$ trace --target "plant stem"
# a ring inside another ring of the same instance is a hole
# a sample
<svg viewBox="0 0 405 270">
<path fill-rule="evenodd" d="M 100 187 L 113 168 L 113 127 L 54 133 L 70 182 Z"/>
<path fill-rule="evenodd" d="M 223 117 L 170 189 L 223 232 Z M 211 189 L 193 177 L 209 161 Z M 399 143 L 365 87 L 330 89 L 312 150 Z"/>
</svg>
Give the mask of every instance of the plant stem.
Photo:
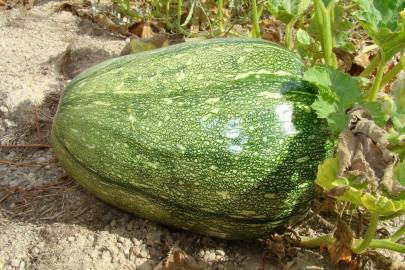
<svg viewBox="0 0 405 270">
<path fill-rule="evenodd" d="M 387 239 L 372 239 L 368 247 L 371 248 L 379 248 L 391 250 L 396 251 L 401 253 L 405 253 L 405 245 L 399 244 Z"/>
<path fill-rule="evenodd" d="M 177 8 L 177 19 L 176 23 L 179 29 L 181 28 L 181 22 L 182 10 L 182 6 L 183 2 L 182 0 L 178 0 L 177 5 L 178 5 Z"/>
<path fill-rule="evenodd" d="M 252 18 L 253 22 L 252 35 L 253 38 L 260 38 L 260 31 L 259 20 L 258 16 L 256 0 L 252 0 Z"/>
<path fill-rule="evenodd" d="M 358 254 L 362 253 L 370 244 L 374 237 L 376 232 L 378 223 L 379 217 L 378 213 L 374 213 L 374 211 L 371 215 L 370 221 L 366 232 L 364 236 L 363 240 L 360 241 L 360 243 L 352 248 L 352 251 Z"/>
<path fill-rule="evenodd" d="M 223 28 L 223 0 L 218 0 L 218 12 L 217 16 L 218 20 L 218 26 L 221 33 L 222 33 L 224 29 Z"/>
<path fill-rule="evenodd" d="M 381 84 L 382 78 L 384 74 L 384 70 L 386 63 L 386 61 L 383 53 L 381 50 L 380 55 L 380 59 L 379 64 L 377 69 L 377 73 L 371 89 L 369 94 L 368 99 L 370 101 L 375 101 L 377 97 L 377 95 L 381 87 Z"/>
<path fill-rule="evenodd" d="M 330 32 L 329 30 L 330 35 L 331 47 L 331 53 L 333 65 L 336 69 L 337 67 L 337 58 L 335 54 L 333 53 L 333 49 L 335 46 L 335 31 L 334 33 L 335 25 L 335 11 L 334 13 L 335 0 L 332 0 L 329 5 L 328 8 L 329 12 L 330 28 Z"/>
<path fill-rule="evenodd" d="M 370 63 L 360 74 L 360 76 L 364 77 L 368 77 L 375 69 L 378 65 L 380 61 L 380 56 L 379 54 L 375 56 Z"/>
<path fill-rule="evenodd" d="M 154 0 L 153 3 L 153 4 L 156 8 L 156 11 L 159 17 L 160 17 L 161 13 L 161 5 L 159 1 Z"/>
<path fill-rule="evenodd" d="M 390 238 L 391 241 L 396 242 L 405 234 L 405 224 L 401 226 Z"/>
<path fill-rule="evenodd" d="M 181 26 L 184 27 L 189 23 L 193 15 L 195 7 L 195 4 L 196 0 L 194 0 L 194 2 L 193 0 L 188 14 L 185 20 Z"/>
<path fill-rule="evenodd" d="M 170 13 L 170 8 L 171 0 L 167 0 L 166 3 L 166 9 L 165 7 L 166 16 L 169 17 Z"/>
<path fill-rule="evenodd" d="M 381 86 L 385 86 L 388 83 L 395 77 L 398 75 L 403 68 L 403 66 L 401 62 L 400 62 L 397 64 L 384 75 L 381 82 Z"/>
<path fill-rule="evenodd" d="M 326 64 L 335 68 L 336 68 L 336 57 L 333 52 L 334 37 L 334 32 L 333 28 L 334 20 L 332 20 L 331 15 L 334 15 L 334 11 L 331 10 L 334 9 L 334 0 L 331 1 L 327 9 L 321 0 L 315 0 L 314 2 L 315 6 L 315 10 L 319 28 L 321 35 L 321 43 Z"/>
<path fill-rule="evenodd" d="M 285 43 L 288 49 L 292 50 L 294 46 L 292 35 L 293 30 L 292 32 L 294 26 L 297 21 L 298 18 L 297 17 L 293 17 L 290 22 L 287 24 L 285 34 Z"/>
<path fill-rule="evenodd" d="M 334 242 L 334 238 L 332 234 L 329 234 L 314 238 L 306 237 L 301 237 L 301 241 L 300 244 L 302 247 L 311 248 L 319 247 L 321 245 L 331 244 Z"/>
</svg>

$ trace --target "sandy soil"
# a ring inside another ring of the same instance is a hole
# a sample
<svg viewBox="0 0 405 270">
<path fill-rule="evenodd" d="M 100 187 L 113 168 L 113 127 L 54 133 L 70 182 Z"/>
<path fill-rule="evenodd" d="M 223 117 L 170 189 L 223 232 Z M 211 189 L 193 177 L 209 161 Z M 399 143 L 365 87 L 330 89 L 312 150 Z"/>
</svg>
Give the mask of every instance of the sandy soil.
<svg viewBox="0 0 405 270">
<path fill-rule="evenodd" d="M 170 251 L 182 250 L 182 254 L 190 264 L 186 269 L 211 269 L 329 269 L 338 267 L 330 264 L 327 256 L 318 250 L 307 250 L 286 245 L 285 241 L 273 236 L 272 241 L 228 241 L 211 238 L 169 228 L 128 214 L 113 208 L 91 196 L 66 175 L 55 159 L 51 148 L 0 148 L 0 269 L 163 269 Z M 17 8 L 0 11 L 0 145 L 37 143 L 48 144 L 47 138 L 59 95 L 68 81 L 85 68 L 101 61 L 118 55 L 125 45 L 125 38 L 115 36 L 84 19 L 79 18 L 66 11 L 54 12 L 56 1 L 36 1 L 31 11 Z M 369 253 L 365 269 L 384 269 L 405 267 L 404 260 L 398 253 Z M 297 230 L 308 235 L 327 230 L 330 224 L 319 216 L 310 219 Z M 397 220 L 393 223 L 387 224 L 388 228 L 396 228 L 404 220 Z"/>
</svg>

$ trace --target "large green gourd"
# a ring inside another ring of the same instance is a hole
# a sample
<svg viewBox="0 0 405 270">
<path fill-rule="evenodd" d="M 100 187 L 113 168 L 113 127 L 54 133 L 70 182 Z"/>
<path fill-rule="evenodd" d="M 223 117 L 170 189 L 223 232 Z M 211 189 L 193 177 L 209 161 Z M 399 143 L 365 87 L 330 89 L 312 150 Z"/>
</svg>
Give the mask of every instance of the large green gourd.
<svg viewBox="0 0 405 270">
<path fill-rule="evenodd" d="M 122 57 L 107 61 L 87 70 L 74 79 L 67 87 L 54 120 L 52 140 L 57 157 L 70 175 L 86 188 L 104 201 L 138 215 L 161 223 L 218 237 L 231 239 L 254 238 L 270 232 L 289 221 L 295 220 L 306 212 L 313 197 L 314 181 L 318 163 L 323 160 L 328 148 L 326 127 L 310 107 L 316 96 L 316 91 L 302 82 L 303 65 L 292 53 L 269 42 L 246 39 L 218 39 L 188 43 L 148 52 Z"/>
</svg>

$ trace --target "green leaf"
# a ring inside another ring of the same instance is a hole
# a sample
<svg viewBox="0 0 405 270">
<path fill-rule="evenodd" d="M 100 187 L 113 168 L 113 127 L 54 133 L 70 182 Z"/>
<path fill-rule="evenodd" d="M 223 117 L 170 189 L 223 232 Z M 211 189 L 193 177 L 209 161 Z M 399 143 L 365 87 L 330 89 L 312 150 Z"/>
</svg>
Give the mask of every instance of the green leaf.
<svg viewBox="0 0 405 270">
<path fill-rule="evenodd" d="M 304 73 L 304 80 L 305 80 L 317 86 L 320 90 L 320 97 L 314 103 L 312 107 L 317 113 L 319 117 L 327 119 L 330 128 L 336 135 L 347 126 L 347 120 L 346 111 L 352 107 L 357 102 L 361 101 L 362 97 L 358 81 L 354 79 L 350 76 L 344 73 L 327 66 L 316 66 L 309 69 Z"/>
<path fill-rule="evenodd" d="M 372 1 L 368 0 L 355 0 L 359 7 L 359 10 L 353 13 L 353 14 L 359 21 L 362 26 L 377 45 L 379 45 L 385 55 L 386 59 L 390 59 L 394 54 L 404 49 L 405 49 L 405 32 L 404 21 L 401 17 L 400 13 L 405 7 L 405 1 L 391 0 L 376 0 Z"/>
<path fill-rule="evenodd" d="M 350 53 L 354 51 L 354 46 L 350 39 L 350 30 L 354 28 L 354 23 L 348 20 L 343 7 L 342 5 L 335 5 L 334 16 L 335 18 L 334 23 L 335 43 L 335 47 L 338 48 L 342 49 L 345 51 Z"/>
<path fill-rule="evenodd" d="M 330 158 L 325 160 L 324 161 L 324 162 L 318 166 L 317 178 L 316 179 L 315 183 L 323 188 L 323 189 L 328 190 L 335 187 L 334 182 L 336 179 L 336 175 L 338 171 L 339 163 L 337 158 Z"/>
<path fill-rule="evenodd" d="M 267 3 L 268 10 L 269 10 L 271 14 L 277 18 L 285 23 L 289 23 L 294 17 L 299 17 L 303 15 L 304 13 L 308 8 L 311 3 L 311 0 L 269 0 Z"/>
<path fill-rule="evenodd" d="M 329 124 L 330 128 L 334 134 L 338 134 L 344 129 L 347 127 L 348 118 L 345 112 L 343 111 L 339 111 L 333 113 L 328 116 L 327 121 Z"/>
<path fill-rule="evenodd" d="M 388 119 L 387 115 L 385 113 L 382 109 L 382 104 L 379 102 L 371 101 L 373 102 L 365 101 L 363 102 L 361 102 L 360 105 L 370 113 L 374 121 L 378 126 L 383 127 Z"/>
<path fill-rule="evenodd" d="M 336 112 L 336 110 L 334 102 L 331 102 L 324 97 L 320 95 L 318 98 L 311 106 L 316 112 L 319 118 L 323 118 L 327 119 L 329 115 Z"/>
<path fill-rule="evenodd" d="M 305 45 L 310 45 L 311 43 L 311 39 L 310 35 L 304 30 L 300 29 L 297 32 L 297 41 L 302 44 Z"/>
<path fill-rule="evenodd" d="M 405 79 L 404 79 L 397 81 L 397 82 L 393 87 L 392 93 L 394 98 L 394 101 L 396 105 L 400 112 L 401 113 L 405 114 Z M 405 63 L 405 57 L 404 59 L 400 59 L 403 60 Z"/>
</svg>

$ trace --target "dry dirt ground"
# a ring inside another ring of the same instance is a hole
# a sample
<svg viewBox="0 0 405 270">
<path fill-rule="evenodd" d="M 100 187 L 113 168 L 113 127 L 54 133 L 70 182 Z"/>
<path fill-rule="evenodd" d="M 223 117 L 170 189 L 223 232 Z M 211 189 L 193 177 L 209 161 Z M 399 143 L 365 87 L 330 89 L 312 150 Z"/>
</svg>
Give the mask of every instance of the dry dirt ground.
<svg viewBox="0 0 405 270">
<path fill-rule="evenodd" d="M 326 254 L 317 249 L 309 250 L 294 247 L 288 248 L 288 243 L 278 241 L 277 235 L 272 237 L 273 241 L 225 241 L 173 229 L 142 219 L 113 208 L 91 196 L 66 175 L 55 159 L 51 148 L 46 147 L 50 126 L 59 96 L 68 80 L 85 68 L 95 63 L 118 55 L 125 45 L 125 40 L 101 29 L 89 21 L 77 17 L 68 11 L 55 12 L 56 1 L 40 0 L 29 10 L 16 8 L 0 11 L 0 145 L 44 143 L 44 148 L 0 148 L 0 269 L 161 269 L 166 266 L 169 252 L 179 255 L 188 266 L 183 269 L 329 269 L 338 267 L 331 265 Z M 370 252 L 363 261 L 366 269 L 404 269 L 404 258 L 397 253 Z M 329 223 L 318 216 L 310 219 L 299 228 L 300 233 L 311 234 L 328 230 Z M 386 225 L 389 230 L 399 226 L 402 219 Z"/>
</svg>

